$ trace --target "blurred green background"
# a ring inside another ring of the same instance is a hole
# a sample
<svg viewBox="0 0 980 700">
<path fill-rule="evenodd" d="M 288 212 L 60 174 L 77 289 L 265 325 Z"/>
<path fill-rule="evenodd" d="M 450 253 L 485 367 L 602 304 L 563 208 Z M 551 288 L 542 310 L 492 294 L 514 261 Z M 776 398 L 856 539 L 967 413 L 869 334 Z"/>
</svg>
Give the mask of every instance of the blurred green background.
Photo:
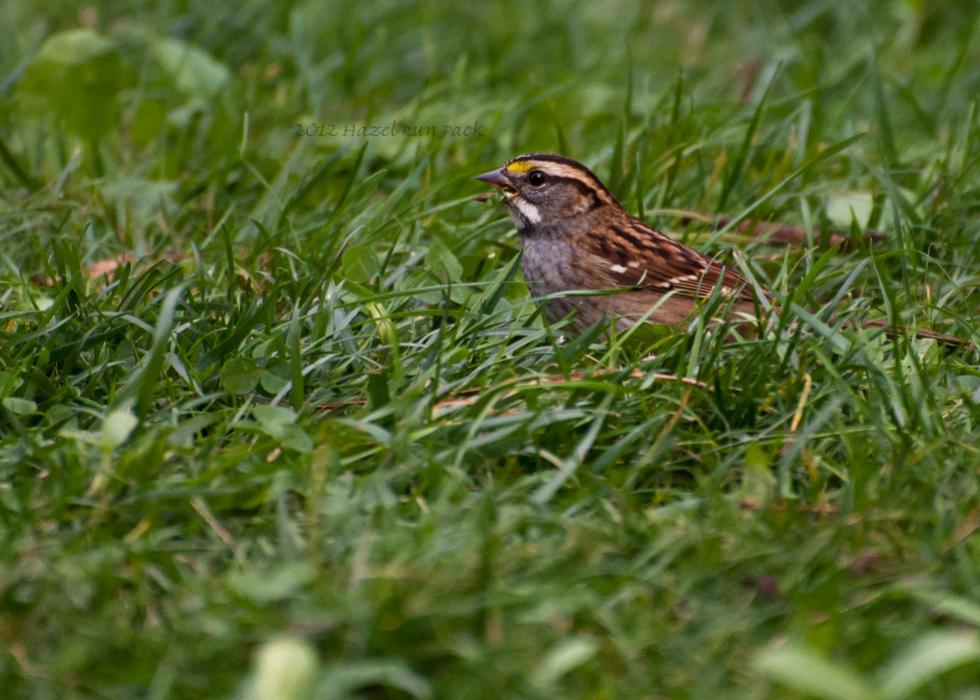
<svg viewBox="0 0 980 700">
<path fill-rule="evenodd" d="M 6 698 L 130 697 L 671 697 L 980 698 L 980 559 L 977 473 L 980 382 L 974 355 L 946 353 L 930 344 L 854 345 L 835 316 L 868 312 L 978 338 L 980 20 L 976 1 L 432 2 L 0 2 L 0 685 Z M 660 339 L 642 353 L 592 338 L 563 344 L 536 316 L 515 267 L 520 246 L 499 210 L 470 201 L 481 190 L 469 177 L 528 150 L 560 151 L 592 166 L 628 208 L 687 241 L 723 255 L 746 249 L 753 269 L 781 296 L 820 316 L 790 341 L 767 338 L 729 346 L 693 332 Z M 678 217 L 677 210 L 788 221 L 810 232 L 885 230 L 883 248 L 779 250 Z M 350 130 L 391 125 L 478 128 L 478 135 L 350 135 Z M 652 380 L 655 370 L 702 380 L 705 390 Z"/>
</svg>

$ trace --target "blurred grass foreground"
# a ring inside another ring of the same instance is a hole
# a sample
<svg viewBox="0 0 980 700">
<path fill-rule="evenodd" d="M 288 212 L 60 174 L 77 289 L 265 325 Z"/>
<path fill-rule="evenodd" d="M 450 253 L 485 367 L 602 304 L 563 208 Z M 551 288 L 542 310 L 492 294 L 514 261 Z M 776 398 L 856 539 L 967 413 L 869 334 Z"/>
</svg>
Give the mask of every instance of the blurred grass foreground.
<svg viewBox="0 0 980 700">
<path fill-rule="evenodd" d="M 248 1 L 232 5 L 133 0 L 89 2 L 0 2 L 0 528 L 0 687 L 7 698 L 817 698 L 855 700 L 980 698 L 980 379 L 976 349 L 980 336 L 980 171 L 978 7 L 974 1 L 505 2 L 501 3 Z M 728 344 L 695 318 L 685 332 L 575 337 L 542 322 L 520 278 L 519 243 L 501 209 L 475 201 L 471 176 L 528 150 L 560 151 L 592 166 L 626 207 L 677 238 L 741 266 L 770 287 L 795 327 Z M 975 344 L 955 352 L 921 339 L 855 330 L 867 318 L 949 332 Z M 776 247 L 734 222 L 784 222 L 803 232 L 799 245 Z M 853 240 L 846 250 L 825 244 L 831 230 Z"/>
</svg>

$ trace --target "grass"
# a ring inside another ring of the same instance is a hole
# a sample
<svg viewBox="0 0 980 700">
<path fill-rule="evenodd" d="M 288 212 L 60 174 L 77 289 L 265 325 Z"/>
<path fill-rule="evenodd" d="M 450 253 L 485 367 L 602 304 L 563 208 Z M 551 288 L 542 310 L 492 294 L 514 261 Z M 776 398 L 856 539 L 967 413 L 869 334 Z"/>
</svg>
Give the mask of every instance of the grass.
<svg viewBox="0 0 980 700">
<path fill-rule="evenodd" d="M 980 379 L 976 352 L 854 330 L 863 317 L 934 328 L 980 343 L 980 157 L 978 17 L 974 3 L 719 2 L 446 4 L 251 2 L 225 8 L 166 1 L 74 4 L 5 2 L 0 13 L 0 184 L 0 677 L 9 697 L 665 697 L 976 698 L 980 692 Z M 518 241 L 500 210 L 471 200 L 481 189 L 468 178 L 527 150 L 559 150 L 589 163 L 628 207 L 682 240 L 725 257 L 777 293 L 787 325 L 756 338 L 727 344 L 696 319 L 685 333 L 569 337 L 542 322 L 520 278 Z M 679 210 L 793 223 L 805 228 L 812 244 L 783 248 L 676 214 Z M 356 135 L 359 127 L 479 127 L 477 135 Z M 848 230 L 857 242 L 847 252 L 820 245 L 821 231 Z M 887 232 L 883 243 L 860 242 L 870 228 Z"/>
</svg>

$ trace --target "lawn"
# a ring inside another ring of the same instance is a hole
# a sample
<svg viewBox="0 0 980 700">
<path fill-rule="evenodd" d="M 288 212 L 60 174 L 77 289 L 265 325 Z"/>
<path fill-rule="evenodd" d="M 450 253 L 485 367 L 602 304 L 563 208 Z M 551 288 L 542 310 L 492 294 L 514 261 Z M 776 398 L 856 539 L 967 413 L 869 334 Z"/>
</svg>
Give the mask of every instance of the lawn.
<svg viewBox="0 0 980 700">
<path fill-rule="evenodd" d="M 621 2 L 241 2 L 8 0 L 0 5 L 0 442 L 0 686 L 8 698 L 824 698 L 829 699 L 980 698 L 980 24 L 975 2 L 776 0 Z M 573 335 L 541 318 L 521 278 L 520 241 L 500 207 L 473 199 L 486 189 L 470 178 L 524 151 L 558 151 L 590 165 L 628 209 L 673 236 L 725 260 L 774 290 L 785 322 L 737 343 L 708 330 L 705 311 L 681 331 Z M 930 327 L 973 343 L 954 350 L 902 330 Z M 795 228 L 793 245 L 772 245 L 756 224 L 773 221 Z M 859 327 L 874 318 L 898 328 L 895 338 Z"/>
</svg>

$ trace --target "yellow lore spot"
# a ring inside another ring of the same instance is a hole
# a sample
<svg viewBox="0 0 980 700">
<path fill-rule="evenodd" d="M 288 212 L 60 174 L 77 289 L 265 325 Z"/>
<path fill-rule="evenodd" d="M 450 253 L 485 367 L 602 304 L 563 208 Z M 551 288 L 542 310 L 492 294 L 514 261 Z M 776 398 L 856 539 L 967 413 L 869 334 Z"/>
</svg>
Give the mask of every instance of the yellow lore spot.
<svg viewBox="0 0 980 700">
<path fill-rule="evenodd" d="M 506 170 L 513 173 L 523 173 L 528 171 L 535 167 L 533 161 L 528 161 L 519 161 L 511 163 L 506 166 Z"/>
</svg>

